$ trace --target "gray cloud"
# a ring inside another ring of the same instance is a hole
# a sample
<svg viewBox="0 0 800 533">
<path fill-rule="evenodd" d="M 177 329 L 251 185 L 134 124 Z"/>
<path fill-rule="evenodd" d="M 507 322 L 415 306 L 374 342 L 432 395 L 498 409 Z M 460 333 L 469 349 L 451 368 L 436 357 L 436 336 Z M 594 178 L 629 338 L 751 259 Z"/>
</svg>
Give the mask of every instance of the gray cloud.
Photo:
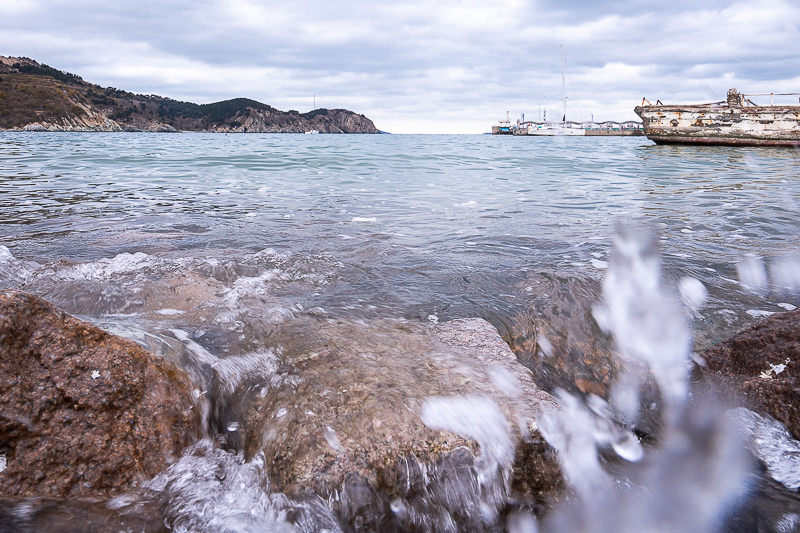
<svg viewBox="0 0 800 533">
<path fill-rule="evenodd" d="M 292 2 L 230 0 L 106 2 L 98 0 L 0 0 L 0 55 L 24 55 L 77 74 L 95 83 L 201 102 L 246 95 L 283 109 L 309 110 L 316 92 L 318 106 L 351 108 L 374 119 L 378 127 L 392 131 L 486 131 L 506 110 L 535 116 L 541 104 L 554 111 L 561 106 L 561 70 L 559 47 L 563 43 L 567 59 L 568 112 L 603 119 L 635 119 L 632 109 L 644 97 L 666 101 L 706 101 L 723 99 L 726 90 L 734 86 L 746 92 L 797 91 L 800 8 L 788 0 L 741 2 L 675 0 L 667 6 L 652 1 L 500 0 L 491 3 L 475 0 L 411 1 L 387 5 L 359 0 L 332 3 L 315 0 Z"/>
</svg>

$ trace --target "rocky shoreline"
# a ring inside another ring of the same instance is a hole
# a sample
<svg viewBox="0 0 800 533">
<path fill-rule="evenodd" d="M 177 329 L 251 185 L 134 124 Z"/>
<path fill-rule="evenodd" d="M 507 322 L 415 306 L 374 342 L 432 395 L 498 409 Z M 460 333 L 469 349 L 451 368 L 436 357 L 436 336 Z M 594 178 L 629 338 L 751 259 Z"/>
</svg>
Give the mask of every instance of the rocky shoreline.
<svg viewBox="0 0 800 533">
<path fill-rule="evenodd" d="M 540 436 L 537 420 L 544 413 L 561 409 L 533 380 L 533 373 L 520 363 L 493 327 L 481 319 L 462 319 L 439 324 L 421 324 L 395 319 L 375 324 L 311 319 L 297 320 L 296 345 L 277 360 L 267 353 L 248 361 L 243 355 L 220 360 L 189 342 L 202 364 L 189 373 L 134 344 L 64 313 L 42 299 L 20 291 L 4 291 L 0 301 L 0 525 L 23 526 L 50 521 L 53 531 L 66 531 L 78 515 L 96 531 L 159 531 L 186 518 L 168 502 L 175 482 L 162 480 L 189 458 L 257 465 L 269 476 L 260 483 L 279 493 L 297 526 L 310 508 L 328 509 L 345 531 L 433 530 L 432 517 L 445 517 L 459 530 L 491 530 L 499 515 L 522 509 L 542 515 L 569 494 L 555 450 Z M 797 361 L 800 354 L 800 311 L 776 314 L 703 353 L 698 383 L 708 383 L 733 405 L 743 405 L 764 416 L 782 421 L 797 439 Z M 19 502 L 28 502 L 28 518 L 20 519 L 13 511 Z M 475 421 L 490 425 L 492 431 L 480 432 Z"/>
</svg>

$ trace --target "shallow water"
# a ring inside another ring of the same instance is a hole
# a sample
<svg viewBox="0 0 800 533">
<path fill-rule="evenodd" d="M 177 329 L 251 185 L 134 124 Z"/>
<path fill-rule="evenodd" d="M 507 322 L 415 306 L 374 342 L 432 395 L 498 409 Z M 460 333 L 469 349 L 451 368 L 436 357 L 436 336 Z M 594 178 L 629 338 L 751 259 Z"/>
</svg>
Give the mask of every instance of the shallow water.
<svg viewBox="0 0 800 533">
<path fill-rule="evenodd" d="M 68 134 L 6 133 L 0 134 L 0 239 L 15 258 L 58 269 L 58 262 L 78 263 L 88 270 L 120 254 L 146 253 L 149 261 L 175 264 L 169 270 L 182 268 L 179 263 L 218 257 L 243 270 L 254 254 L 267 248 L 290 256 L 293 267 L 326 279 L 325 289 L 305 287 L 291 298 L 306 309 L 321 306 L 332 313 L 360 316 L 454 317 L 481 316 L 502 327 L 532 303 L 532 274 L 554 276 L 564 281 L 601 279 L 606 265 L 610 239 L 619 220 L 643 219 L 659 231 L 667 278 L 696 277 L 708 288 L 712 298 L 698 318 L 698 328 L 710 341 L 723 338 L 761 313 L 779 311 L 778 303 L 799 304 L 775 290 L 760 296 L 739 286 L 736 265 L 744 253 L 774 261 L 799 253 L 800 153 L 794 150 L 743 148 L 658 146 L 639 138 L 581 139 L 531 139 L 485 136 L 365 136 Z M 93 315 L 93 310 L 70 304 L 69 295 L 57 295 L 56 302 L 76 314 Z M 249 275 L 262 275 L 257 264 Z"/>
<path fill-rule="evenodd" d="M 766 314 L 800 306 L 797 257 L 800 252 L 800 152 L 788 149 L 658 146 L 640 138 L 523 138 L 480 136 L 346 136 L 178 134 L 60 134 L 0 133 L 0 287 L 25 289 L 189 367 L 202 382 L 201 364 L 220 366 L 233 383 L 256 367 L 264 374 L 275 368 L 275 354 L 302 352 L 302 320 L 319 317 L 371 322 L 399 318 L 422 322 L 479 316 L 493 322 L 527 365 L 544 342 L 563 349 L 597 343 L 608 346 L 590 311 L 599 300 L 614 235 L 620 223 L 636 220 L 657 232 L 665 283 L 686 302 L 685 313 L 692 318 L 695 351 L 725 338 Z M 282 523 L 281 505 L 266 492 L 252 495 L 268 524 Z M 544 387 L 571 387 L 563 367 L 533 372 Z M 237 461 L 201 447 L 189 462 Z M 568 371 L 584 377 L 576 359 Z M 257 467 L 236 473 L 247 479 Z M 222 486 L 218 498 L 229 497 Z"/>
</svg>

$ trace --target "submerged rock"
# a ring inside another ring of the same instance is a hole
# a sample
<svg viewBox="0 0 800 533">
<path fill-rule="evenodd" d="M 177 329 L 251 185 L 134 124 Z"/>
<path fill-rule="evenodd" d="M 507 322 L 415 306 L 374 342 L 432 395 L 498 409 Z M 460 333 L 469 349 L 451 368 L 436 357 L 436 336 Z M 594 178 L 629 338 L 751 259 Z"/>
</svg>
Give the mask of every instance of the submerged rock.
<svg viewBox="0 0 800 533">
<path fill-rule="evenodd" d="M 800 438 L 800 310 L 774 314 L 705 351 L 702 356 L 706 366 L 701 370 L 706 378 L 719 383 L 726 389 L 741 397 L 745 406 L 757 412 L 768 414 L 785 425 L 795 438 Z"/>
<path fill-rule="evenodd" d="M 220 437 L 228 448 L 244 451 L 247 458 L 263 455 L 272 488 L 298 500 L 315 494 L 327 500 L 342 521 L 357 530 L 389 530 L 415 528 L 422 530 L 479 530 L 495 527 L 512 500 L 534 506 L 560 495 L 564 486 L 555 453 L 539 436 L 535 417 L 555 404 L 550 396 L 536 387 L 529 370 L 522 366 L 491 324 L 477 318 L 428 325 L 402 320 L 344 321 L 303 318 L 288 323 L 282 334 L 291 339 L 269 374 L 240 373 L 235 391 L 230 390 L 230 370 L 222 368 L 212 384 L 211 398 L 227 398 L 211 408 Z"/>
<path fill-rule="evenodd" d="M 0 496 L 106 497 L 137 486 L 166 468 L 178 457 L 183 449 L 197 440 L 203 427 L 201 408 L 192 398 L 193 385 L 187 375 L 172 364 L 147 352 L 135 343 L 110 334 L 97 327 L 70 316 L 38 297 L 19 291 L 0 292 L 0 466 Z"/>
</svg>

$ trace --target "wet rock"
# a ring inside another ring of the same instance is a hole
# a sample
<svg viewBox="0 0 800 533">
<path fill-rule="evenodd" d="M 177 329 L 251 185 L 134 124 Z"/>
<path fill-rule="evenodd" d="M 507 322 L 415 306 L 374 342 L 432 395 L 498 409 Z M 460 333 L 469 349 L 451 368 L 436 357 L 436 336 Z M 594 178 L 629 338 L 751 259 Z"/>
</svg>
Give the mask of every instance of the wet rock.
<svg viewBox="0 0 800 533">
<path fill-rule="evenodd" d="M 564 485 L 555 454 L 537 432 L 536 418 L 543 410 L 554 408 L 553 399 L 534 384 L 531 372 L 521 365 L 492 325 L 478 318 L 428 325 L 402 320 L 349 321 L 321 320 L 308 317 L 287 323 L 281 335 L 291 339 L 275 364 L 273 374 L 240 376 L 238 388 L 226 401 L 227 410 L 216 412 L 216 425 L 226 446 L 244 450 L 247 458 L 263 452 L 273 488 L 297 499 L 312 492 L 328 501 L 343 522 L 358 530 L 390 530 L 416 528 L 427 530 L 487 529 L 497 524 L 498 514 L 507 511 L 512 501 L 537 507 L 561 495 Z M 216 398 L 223 393 L 224 379 L 209 395 Z M 485 406 L 496 404 L 496 414 Z"/>
<path fill-rule="evenodd" d="M 0 465 L 0 496 L 106 497 L 134 487 L 163 470 L 200 436 L 202 412 L 192 399 L 193 384 L 186 374 L 160 358 L 150 354 L 131 341 L 120 338 L 66 314 L 38 297 L 19 291 L 0 292 Z"/>
<path fill-rule="evenodd" d="M 705 378 L 740 397 L 745 406 L 757 412 L 769 414 L 786 426 L 796 439 L 800 437 L 800 310 L 777 313 L 703 352 L 702 357 L 706 366 L 700 370 Z"/>
<path fill-rule="evenodd" d="M 590 279 L 569 279 L 541 273 L 530 273 L 518 286 L 520 292 L 526 294 L 530 302 L 530 308 L 512 319 L 513 326 L 507 334 L 507 339 L 518 360 L 532 371 L 536 383 L 545 390 L 552 393 L 559 389 L 580 395 L 594 394 L 606 398 L 613 383 L 624 367 L 613 347 L 613 339 L 599 328 L 592 314 L 592 308 L 601 298 L 601 288 L 598 281 Z"/>
<path fill-rule="evenodd" d="M 170 531 L 165 525 L 161 510 L 151 501 L 121 502 L 108 502 L 94 499 L 88 500 L 41 498 L 0 498 L 0 531 L 18 533 L 40 532 L 55 533 L 117 533 L 121 532 L 152 533 L 165 533 Z"/>
</svg>

